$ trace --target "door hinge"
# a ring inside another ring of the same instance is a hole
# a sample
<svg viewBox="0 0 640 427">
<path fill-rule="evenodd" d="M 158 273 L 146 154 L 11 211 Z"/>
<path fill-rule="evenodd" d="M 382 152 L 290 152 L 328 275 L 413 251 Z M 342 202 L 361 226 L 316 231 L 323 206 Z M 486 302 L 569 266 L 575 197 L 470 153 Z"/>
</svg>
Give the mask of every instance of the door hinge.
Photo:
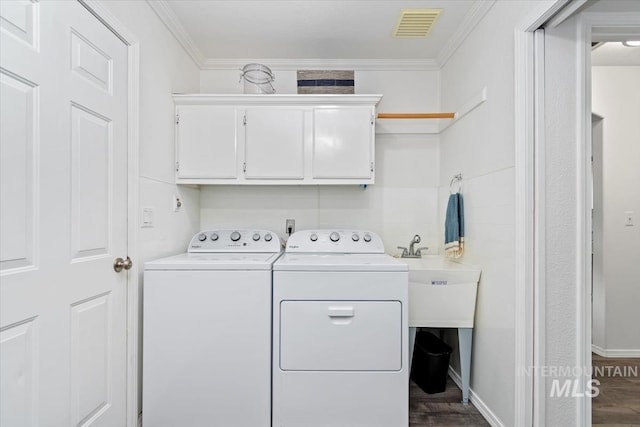
<svg viewBox="0 0 640 427">
<path fill-rule="evenodd" d="M 176 124 L 179 124 L 179 118 L 180 118 L 179 114 L 176 114 Z"/>
<path fill-rule="evenodd" d="M 247 118 L 245 114 L 243 117 L 243 125 L 245 125 L 246 127 L 247 122 Z"/>
<path fill-rule="evenodd" d="M 246 172 L 246 162 L 244 162 L 243 165 L 243 172 L 247 173 Z"/>
<path fill-rule="evenodd" d="M 175 167 L 177 169 L 175 169 L 177 173 L 179 170 L 179 162 L 176 162 Z"/>
<path fill-rule="evenodd" d="M 370 124 L 374 125 L 372 124 L 374 124 L 374 116 L 373 114 L 371 115 Z"/>
<path fill-rule="evenodd" d="M 370 164 L 370 171 L 373 172 L 374 170 L 374 164 L 372 161 Z"/>
</svg>

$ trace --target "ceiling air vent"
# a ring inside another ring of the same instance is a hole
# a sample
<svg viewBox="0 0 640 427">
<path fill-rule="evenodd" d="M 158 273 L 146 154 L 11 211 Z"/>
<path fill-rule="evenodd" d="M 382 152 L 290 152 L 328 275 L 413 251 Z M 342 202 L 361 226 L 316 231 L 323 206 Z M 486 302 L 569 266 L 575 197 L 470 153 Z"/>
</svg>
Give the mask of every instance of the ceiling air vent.
<svg viewBox="0 0 640 427">
<path fill-rule="evenodd" d="M 394 31 L 393 36 L 399 38 L 413 38 L 426 37 L 430 32 L 442 9 L 402 9 L 398 23 Z"/>
</svg>

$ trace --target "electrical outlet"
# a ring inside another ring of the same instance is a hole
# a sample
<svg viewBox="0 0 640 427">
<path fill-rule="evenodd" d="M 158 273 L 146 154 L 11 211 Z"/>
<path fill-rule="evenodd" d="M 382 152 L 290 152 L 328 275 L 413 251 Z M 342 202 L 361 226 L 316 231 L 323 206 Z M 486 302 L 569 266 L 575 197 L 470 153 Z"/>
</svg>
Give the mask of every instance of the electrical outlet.
<svg viewBox="0 0 640 427">
<path fill-rule="evenodd" d="M 172 204 L 173 210 L 174 212 L 178 212 L 180 211 L 182 206 L 182 202 L 178 195 L 173 195 L 172 200 Z"/>
<path fill-rule="evenodd" d="M 286 234 L 290 235 L 294 233 L 295 231 L 295 219 L 286 219 L 286 223 L 285 230 Z"/>
</svg>

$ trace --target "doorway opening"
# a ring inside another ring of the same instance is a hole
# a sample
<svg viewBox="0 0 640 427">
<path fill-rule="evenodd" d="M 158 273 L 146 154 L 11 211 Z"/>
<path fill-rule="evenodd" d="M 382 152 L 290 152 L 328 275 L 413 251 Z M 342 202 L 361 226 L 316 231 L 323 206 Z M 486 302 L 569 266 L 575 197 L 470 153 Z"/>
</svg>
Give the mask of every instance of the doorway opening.
<svg viewBox="0 0 640 427">
<path fill-rule="evenodd" d="M 592 225 L 591 302 L 592 324 L 591 336 L 593 379 L 597 388 L 592 401 L 592 425 L 617 424 L 640 424 L 640 411 L 637 405 L 637 397 L 640 393 L 638 378 L 640 367 L 640 331 L 637 327 L 640 317 L 637 307 L 640 302 L 640 289 L 637 285 L 640 277 L 640 266 L 637 262 L 637 249 L 640 245 L 640 232 L 635 216 L 640 208 L 640 188 L 636 184 L 640 179 L 640 171 L 637 167 L 640 161 L 640 92 L 640 47 L 627 46 L 626 37 L 618 37 L 613 41 L 608 37 L 600 38 L 594 35 L 592 43 L 591 64 L 591 133 L 592 155 L 591 159 Z"/>
</svg>

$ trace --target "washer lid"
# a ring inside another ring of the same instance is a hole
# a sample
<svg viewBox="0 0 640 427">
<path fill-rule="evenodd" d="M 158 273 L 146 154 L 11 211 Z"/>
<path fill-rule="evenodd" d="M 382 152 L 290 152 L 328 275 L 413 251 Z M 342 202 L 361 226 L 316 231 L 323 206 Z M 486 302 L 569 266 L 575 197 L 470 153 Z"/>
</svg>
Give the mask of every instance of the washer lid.
<svg viewBox="0 0 640 427">
<path fill-rule="evenodd" d="M 145 263 L 145 270 L 270 270 L 273 263 L 279 257 L 281 253 L 186 253 L 175 256 L 159 259 Z"/>
<path fill-rule="evenodd" d="M 273 271 L 401 271 L 408 272 L 408 264 L 401 261 L 386 254 L 320 254 L 298 253 L 285 253 L 282 257 L 275 262 L 273 266 Z"/>
</svg>

